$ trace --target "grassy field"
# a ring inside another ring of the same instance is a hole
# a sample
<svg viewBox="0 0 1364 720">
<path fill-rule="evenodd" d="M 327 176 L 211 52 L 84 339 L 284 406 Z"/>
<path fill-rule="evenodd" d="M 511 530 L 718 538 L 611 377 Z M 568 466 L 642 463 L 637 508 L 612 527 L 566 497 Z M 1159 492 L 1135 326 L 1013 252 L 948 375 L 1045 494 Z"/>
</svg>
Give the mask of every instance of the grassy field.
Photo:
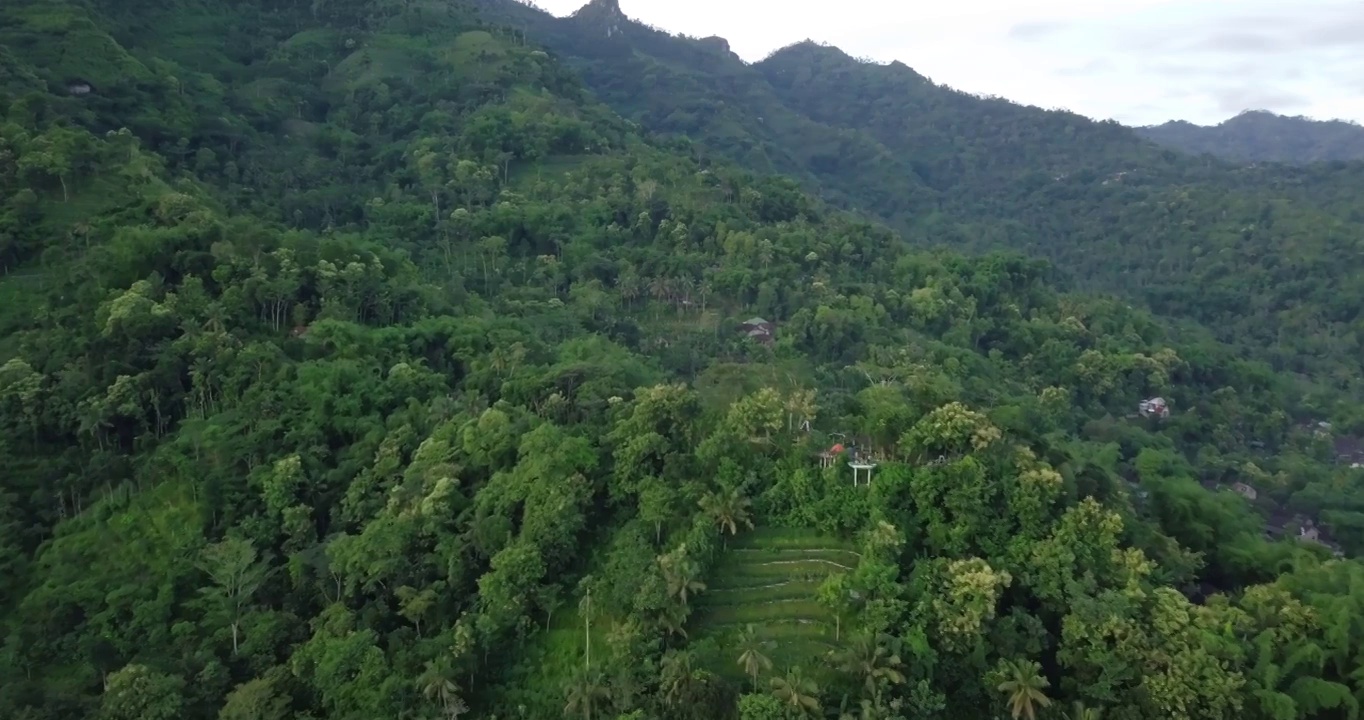
<svg viewBox="0 0 1364 720">
<path fill-rule="evenodd" d="M 851 571 L 860 558 L 848 542 L 800 530 L 762 528 L 734 539 L 711 575 L 707 590 L 698 599 L 691 632 L 694 638 L 715 638 L 722 650 L 724 661 L 715 671 L 740 681 L 746 678 L 737 663 L 738 635 L 747 624 L 752 624 L 760 638 L 767 643 L 766 654 L 772 661 L 775 675 L 797 665 L 816 676 L 829 668 L 828 652 L 839 649 L 849 627 L 837 628 L 833 615 L 816 601 L 819 586 L 830 574 Z"/>
</svg>

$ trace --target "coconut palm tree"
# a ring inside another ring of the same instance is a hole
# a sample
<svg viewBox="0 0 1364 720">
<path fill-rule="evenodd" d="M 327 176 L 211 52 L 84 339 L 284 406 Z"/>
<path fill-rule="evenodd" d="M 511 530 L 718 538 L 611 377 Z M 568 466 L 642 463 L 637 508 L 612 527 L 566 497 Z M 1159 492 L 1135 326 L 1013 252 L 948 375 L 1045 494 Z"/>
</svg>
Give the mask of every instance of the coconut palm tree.
<svg viewBox="0 0 1364 720">
<path fill-rule="evenodd" d="M 1051 705 L 1051 701 L 1042 691 L 1049 686 L 1049 681 L 1040 674 L 1040 665 L 1034 661 L 1003 661 L 1002 668 L 1005 679 L 997 686 L 997 690 L 1007 695 L 1011 716 L 1016 720 L 1020 718 L 1035 720 L 1037 709 Z"/>
<path fill-rule="evenodd" d="M 862 680 L 868 696 L 874 699 L 880 697 L 882 687 L 887 684 L 903 684 L 906 679 L 902 671 L 903 666 L 895 639 L 887 635 L 873 636 L 863 634 L 854 640 L 848 649 L 840 657 L 843 670 Z"/>
<path fill-rule="evenodd" d="M 1098 708 L 1087 707 L 1083 702 L 1076 700 L 1072 705 L 1070 709 L 1065 715 L 1066 720 L 1101 720 L 1102 715 L 1102 711 Z"/>
<path fill-rule="evenodd" d="M 892 718 L 901 717 L 888 710 L 881 702 L 863 698 L 856 706 L 850 706 L 846 695 L 838 716 L 838 720 L 892 720 Z"/>
<path fill-rule="evenodd" d="M 659 627 L 667 632 L 669 636 L 678 636 L 684 640 L 688 638 L 685 626 L 688 613 L 687 608 L 681 605 L 670 605 L 662 610 L 659 617 Z"/>
<path fill-rule="evenodd" d="M 693 684 L 697 679 L 694 655 L 690 650 L 673 650 L 666 653 L 660 664 L 661 687 L 664 692 L 664 704 L 669 707 L 680 706 L 689 695 Z"/>
<path fill-rule="evenodd" d="M 699 501 L 700 508 L 712 518 L 723 534 L 736 535 L 740 525 L 752 530 L 753 526 L 750 512 L 751 500 L 741 494 L 737 487 L 724 491 L 709 493 Z"/>
<path fill-rule="evenodd" d="M 753 625 L 749 623 L 739 636 L 739 643 L 740 653 L 737 662 L 752 679 L 755 692 L 756 692 L 759 673 L 772 669 L 772 662 L 762 651 L 765 644 L 758 639 Z"/>
<path fill-rule="evenodd" d="M 599 671 L 577 668 L 566 689 L 566 705 L 564 711 L 566 715 L 580 715 L 586 720 L 592 720 L 593 716 L 609 698 L 609 692 Z"/>
<path fill-rule="evenodd" d="M 820 705 L 817 694 L 818 689 L 814 681 L 804 676 L 799 667 L 793 667 L 785 676 L 772 678 L 771 683 L 773 695 L 787 707 L 799 715 L 810 717 L 818 717 L 820 713 Z"/>
<path fill-rule="evenodd" d="M 457 672 L 451 663 L 427 661 L 424 673 L 417 680 L 423 695 L 428 699 L 437 703 L 440 707 L 443 715 L 451 720 L 458 720 L 459 716 L 468 711 L 468 707 L 459 695 L 459 688 L 455 681 Z"/>
<path fill-rule="evenodd" d="M 706 584 L 699 580 L 700 568 L 696 562 L 687 557 L 685 543 L 672 552 L 661 556 L 658 560 L 666 582 L 669 595 L 677 597 L 683 606 L 687 606 L 689 594 L 706 590 Z"/>
</svg>

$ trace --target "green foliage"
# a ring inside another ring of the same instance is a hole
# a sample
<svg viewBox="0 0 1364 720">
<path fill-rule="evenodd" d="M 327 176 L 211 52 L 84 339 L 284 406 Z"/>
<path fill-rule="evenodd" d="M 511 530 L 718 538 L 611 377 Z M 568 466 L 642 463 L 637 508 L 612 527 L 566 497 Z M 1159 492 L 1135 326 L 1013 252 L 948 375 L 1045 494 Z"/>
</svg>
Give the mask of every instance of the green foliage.
<svg viewBox="0 0 1364 720">
<path fill-rule="evenodd" d="M 658 717 L 811 717 L 834 708 L 868 717 L 977 717 L 1080 700 L 1112 717 L 1264 717 L 1357 712 L 1361 565 L 1317 545 L 1264 539 L 1265 515 L 1309 514 L 1352 555 L 1364 548 L 1358 471 L 1335 464 L 1331 444 L 1362 430 L 1357 413 L 1320 426 L 1327 404 L 1278 369 L 1349 371 L 1346 338 L 1317 335 L 1295 312 L 1345 328 L 1348 300 L 1220 324 L 1216 331 L 1250 345 L 1263 333 L 1300 332 L 1257 363 L 1194 325 L 1172 325 L 1114 299 L 1061 293 L 1047 264 L 1014 255 L 931 252 L 801 192 L 798 181 L 753 175 L 685 144 L 654 138 L 590 100 L 572 72 L 533 43 L 538 14 L 518 5 L 513 30 L 452 3 L 340 0 L 310 3 L 24 2 L 0 10 L 0 563 L 0 716 L 39 720 L 90 718 Z M 994 138 L 964 99 L 920 125 L 933 156 L 899 155 L 884 122 L 914 102 L 902 69 L 857 69 L 846 85 L 891 99 L 833 147 L 815 141 L 844 122 L 825 101 L 766 76 L 782 63 L 809 63 L 807 86 L 825 89 L 838 62 L 807 46 L 734 73 L 732 89 L 773 110 L 760 144 L 748 109 L 641 93 L 636 100 L 682 131 L 699 123 L 806 182 L 828 176 L 847 202 L 884 184 L 880 210 L 923 239 L 913 212 L 932 205 L 979 216 L 983 248 L 1023 195 L 1014 172 L 1040 157 L 1047 168 L 1149 157 L 1116 126 L 1060 126 L 999 105 L 1017 154 L 954 145 L 957 132 Z M 677 39 L 625 24 L 649 53 L 598 40 L 587 79 L 626 76 L 612 102 L 643 84 L 702 91 L 689 63 L 734 68 L 720 44 Z M 1178 207 L 1135 204 L 1130 222 L 1185 228 L 1164 241 L 1234 242 L 1206 220 L 1261 207 L 1216 184 L 1191 186 Z M 1060 189 L 1065 201 L 1020 214 L 1038 234 L 1044 208 L 1068 222 L 1104 217 L 1136 196 Z M 1243 290 L 1255 270 L 1298 262 L 1253 230 L 1256 267 L 1210 266 Z M 1348 224 L 1300 239 L 1314 249 L 1291 273 L 1313 272 Z M 1286 202 L 1269 213 L 1287 234 L 1319 215 Z M 583 32 L 620 11 L 604 0 L 569 22 Z M 1240 481 L 1257 488 L 1256 504 L 1200 486 Z M 1159 394 L 1172 416 L 1141 418 L 1137 403 Z M 871 483 L 852 484 L 849 460 L 876 465 Z M 1202 277 L 1173 260 L 1171 284 Z M 828 165 L 837 154 L 881 173 Z M 1107 234 L 1109 219 L 1068 230 Z M 949 139 L 944 117 L 970 116 Z M 1194 171 L 1166 157 L 1173 178 Z M 1263 307 L 1286 309 L 1293 289 Z"/>
<path fill-rule="evenodd" d="M 874 64 L 808 41 L 790 46 L 751 66 L 710 41 L 671 36 L 628 20 L 617 9 L 557 19 L 542 13 L 517 12 L 514 20 L 565 57 L 612 109 L 665 137 L 685 137 L 688 151 L 726 158 L 759 173 L 781 172 L 841 206 L 872 214 L 914 242 L 982 252 L 1004 248 L 1050 259 L 1071 285 L 1086 291 L 1120 294 L 1165 316 L 1201 324 L 1244 353 L 1356 401 L 1361 397 L 1360 330 L 1357 322 L 1359 258 L 1351 243 L 1364 216 L 1351 189 L 1360 182 L 1360 165 L 1339 163 L 1299 169 L 1226 163 L 1162 150 L 1128 127 L 967 94 L 935 83 L 900 63 Z M 1251 113 L 1229 122 L 1283 149 L 1261 150 L 1258 159 L 1358 157 L 1341 151 L 1281 146 L 1313 143 L 1329 130 L 1357 142 L 1361 129 L 1342 123 L 1301 131 L 1302 121 Z M 754 187 L 748 197 L 770 202 L 790 188 Z M 484 0 L 492 13 L 511 19 L 510 0 Z"/>
</svg>

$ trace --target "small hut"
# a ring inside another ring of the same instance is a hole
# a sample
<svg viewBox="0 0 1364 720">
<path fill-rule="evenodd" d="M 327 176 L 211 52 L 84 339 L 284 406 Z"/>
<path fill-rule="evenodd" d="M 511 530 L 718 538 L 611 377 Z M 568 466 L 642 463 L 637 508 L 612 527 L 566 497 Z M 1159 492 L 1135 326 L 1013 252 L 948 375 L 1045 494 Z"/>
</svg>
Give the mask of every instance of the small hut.
<svg viewBox="0 0 1364 720">
<path fill-rule="evenodd" d="M 775 329 L 774 324 L 761 317 L 755 317 L 746 321 L 740 325 L 740 331 L 748 337 L 766 345 L 771 345 L 774 339 Z"/>
<path fill-rule="evenodd" d="M 821 452 L 817 455 L 821 468 L 829 468 L 834 466 L 838 458 L 844 451 L 844 447 L 841 443 L 835 445 L 828 449 Z"/>
<path fill-rule="evenodd" d="M 853 483 L 854 487 L 861 485 L 862 478 L 865 477 L 865 484 L 869 486 L 872 480 L 872 470 L 877 466 L 876 462 L 870 459 L 858 458 L 849 463 L 849 465 L 853 471 Z"/>
<path fill-rule="evenodd" d="M 1139 405 L 1139 414 L 1143 417 L 1155 417 L 1164 419 L 1169 417 L 1170 411 L 1167 403 L 1162 397 L 1156 397 L 1141 401 Z"/>
</svg>

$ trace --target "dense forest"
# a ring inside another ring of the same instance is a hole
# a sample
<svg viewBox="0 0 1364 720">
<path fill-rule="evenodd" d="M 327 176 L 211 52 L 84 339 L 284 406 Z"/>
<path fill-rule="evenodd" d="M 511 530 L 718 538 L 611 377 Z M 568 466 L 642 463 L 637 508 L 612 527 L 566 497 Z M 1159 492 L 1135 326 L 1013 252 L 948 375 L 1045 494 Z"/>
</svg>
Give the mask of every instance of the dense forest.
<svg viewBox="0 0 1364 720">
<path fill-rule="evenodd" d="M 1356 406 L 1359 249 L 1348 185 L 1356 166 L 1245 175 L 1155 150 L 1115 125 L 1034 126 L 1030 110 L 919 107 L 922 143 L 944 143 L 952 121 L 970 141 L 905 152 L 912 70 L 866 66 L 813 45 L 798 46 L 720 86 L 787 109 L 792 125 L 759 135 L 656 130 L 602 89 L 603 72 L 567 55 L 530 7 L 399 0 L 9 0 L 0 9 L 0 714 L 16 720 L 370 720 L 374 718 L 1069 718 L 1356 718 L 1363 695 L 1364 416 Z M 1055 244 L 1103 237 L 1091 256 L 1140 283 L 1167 271 L 1159 315 L 1084 278 L 1076 253 L 1039 246 L 1048 212 Z M 818 98 L 841 67 L 886 84 L 883 111 L 836 114 Z M 633 53 L 615 69 L 621 90 L 704 79 L 690 64 Z M 617 19 L 606 2 L 564 23 L 692 45 L 729 64 L 723 41 L 676 39 Z M 825 132 L 866 153 L 865 178 L 808 164 Z M 1103 184 L 1092 168 L 1150 157 L 1152 180 Z M 879 221 L 854 200 L 906 166 Z M 1032 162 L 1044 176 L 1076 162 L 1089 179 L 1009 181 Z M 834 63 L 786 82 L 782 62 Z M 1002 134 L 1009 127 L 1020 156 L 987 154 Z"/>
<path fill-rule="evenodd" d="M 1355 123 L 1337 120 L 1327 121 L 1277 115 L 1268 111 L 1248 110 L 1215 126 L 1201 126 L 1183 121 L 1171 121 L 1160 125 L 1137 128 L 1139 134 L 1157 143 L 1191 154 L 1208 154 L 1231 160 L 1247 162 L 1278 162 L 1300 164 L 1323 162 L 1364 160 L 1364 128 Z"/>
<path fill-rule="evenodd" d="M 478 0 L 486 11 L 549 45 L 579 71 L 593 91 L 617 112 L 664 136 L 686 136 L 703 150 L 758 172 L 781 172 L 838 206 L 886 223 L 911 242 L 979 252 L 1008 248 L 1052 260 L 1067 288 L 1122 296 L 1165 317 L 1190 321 L 1212 329 L 1219 339 L 1281 371 L 1303 375 L 1357 401 L 1364 399 L 1361 331 L 1364 213 L 1358 189 L 1364 182 L 1364 162 L 1303 167 L 1249 166 L 1164 150 L 1124 126 L 963 93 L 932 82 L 899 62 L 881 66 L 808 41 L 792 45 L 753 65 L 743 63 L 720 38 L 696 39 L 671 35 L 628 20 L 615 0 L 596 0 L 571 17 L 559 19 L 513 0 Z"/>
</svg>

